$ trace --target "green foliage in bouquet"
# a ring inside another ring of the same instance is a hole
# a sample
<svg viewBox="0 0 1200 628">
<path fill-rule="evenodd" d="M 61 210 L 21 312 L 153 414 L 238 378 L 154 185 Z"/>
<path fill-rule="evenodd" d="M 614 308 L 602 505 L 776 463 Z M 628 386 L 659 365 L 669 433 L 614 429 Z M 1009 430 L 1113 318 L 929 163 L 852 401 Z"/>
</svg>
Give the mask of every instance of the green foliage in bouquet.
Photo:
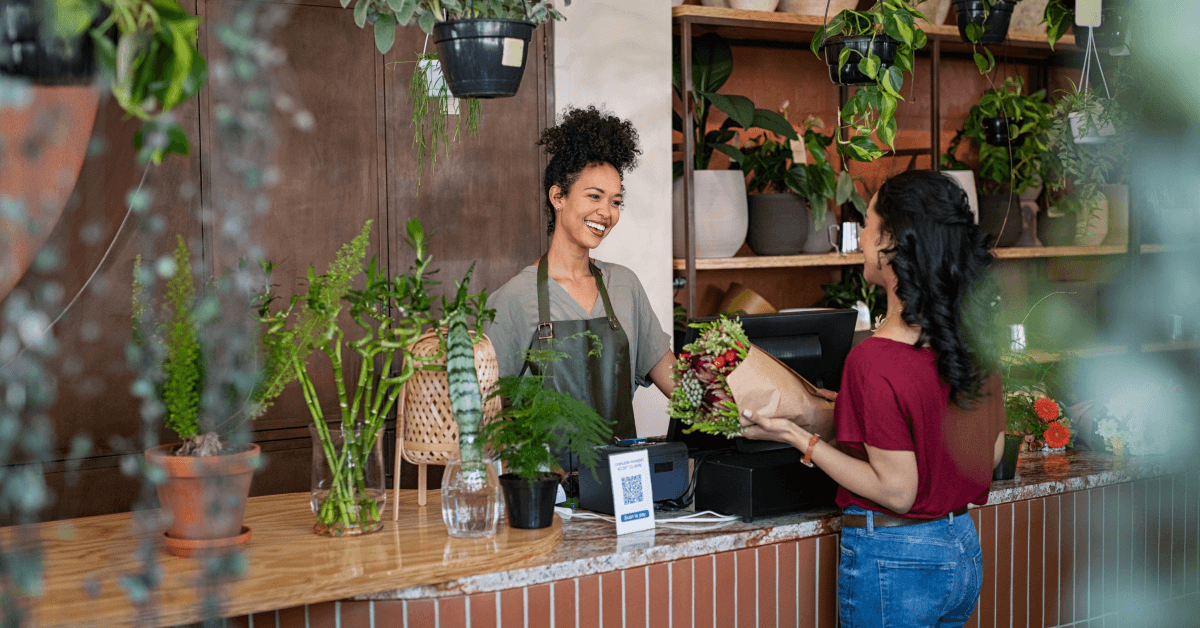
<svg viewBox="0 0 1200 628">
<path fill-rule="evenodd" d="M 727 377 L 746 356 L 751 345 L 743 330 L 739 321 L 721 316 L 716 321 L 690 324 L 700 332 L 697 340 L 685 346 L 673 368 L 672 376 L 676 383 L 676 388 L 669 400 L 668 412 L 671 417 L 679 419 L 688 426 L 686 432 L 699 431 L 704 433 L 734 436 L 741 432 L 739 412 L 727 382 Z"/>
<path fill-rule="evenodd" d="M 558 464 L 552 451 L 566 450 L 578 457 L 581 465 L 593 473 L 598 457 L 595 448 L 612 441 L 612 423 L 602 417 L 590 406 L 565 393 L 545 387 L 546 375 L 534 375 L 501 377 L 490 397 L 501 397 L 506 404 L 498 419 L 484 426 L 481 431 L 483 440 L 504 463 L 507 471 L 527 480 L 535 480 Z M 545 373 L 548 365 L 569 356 L 555 349 L 539 350 L 531 349 L 526 352 L 527 360 L 541 365 L 540 373 Z M 599 355 L 602 349 L 598 336 L 585 331 L 590 343 L 589 355 Z"/>
</svg>

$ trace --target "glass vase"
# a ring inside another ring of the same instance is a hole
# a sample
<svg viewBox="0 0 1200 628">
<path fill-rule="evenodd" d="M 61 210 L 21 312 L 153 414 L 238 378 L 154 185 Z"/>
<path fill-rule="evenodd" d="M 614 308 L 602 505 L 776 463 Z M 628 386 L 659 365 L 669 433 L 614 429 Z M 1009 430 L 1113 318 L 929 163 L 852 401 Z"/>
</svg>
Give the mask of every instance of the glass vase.
<svg viewBox="0 0 1200 628">
<path fill-rule="evenodd" d="M 365 429 L 362 424 L 356 425 L 352 434 L 346 434 L 339 423 L 320 426 L 309 425 L 313 446 L 312 486 L 310 504 L 317 521 L 313 528 L 315 533 L 327 536 L 355 536 L 375 532 L 383 528 L 382 514 L 386 500 L 386 491 L 382 445 L 379 432 Z"/>
<path fill-rule="evenodd" d="M 448 462 L 443 474 L 441 488 L 442 516 L 449 535 L 456 538 L 474 538 L 489 537 L 495 534 L 500 521 L 502 498 L 498 476 L 490 459 L 485 458 L 472 462 L 464 462 L 456 456 Z"/>
</svg>

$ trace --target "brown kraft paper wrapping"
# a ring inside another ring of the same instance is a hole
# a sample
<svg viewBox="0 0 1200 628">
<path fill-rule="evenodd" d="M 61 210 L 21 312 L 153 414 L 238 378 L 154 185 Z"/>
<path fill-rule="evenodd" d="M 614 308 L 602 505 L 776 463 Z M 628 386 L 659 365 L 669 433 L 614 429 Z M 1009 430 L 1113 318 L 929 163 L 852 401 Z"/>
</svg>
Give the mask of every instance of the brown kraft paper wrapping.
<svg viewBox="0 0 1200 628">
<path fill-rule="evenodd" d="M 746 357 L 727 377 L 727 382 L 739 410 L 748 411 L 757 416 L 790 418 L 800 427 L 811 433 L 819 434 L 823 440 L 833 443 L 836 435 L 834 412 L 835 392 L 817 388 L 783 363 L 763 350 L 751 345 Z"/>
</svg>

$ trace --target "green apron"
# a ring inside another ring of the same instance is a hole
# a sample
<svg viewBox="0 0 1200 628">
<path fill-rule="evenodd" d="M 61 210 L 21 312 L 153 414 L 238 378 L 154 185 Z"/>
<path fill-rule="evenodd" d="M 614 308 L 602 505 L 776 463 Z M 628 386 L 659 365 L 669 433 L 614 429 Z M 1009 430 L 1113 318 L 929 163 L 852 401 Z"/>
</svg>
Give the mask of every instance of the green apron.
<svg viewBox="0 0 1200 628">
<path fill-rule="evenodd" d="M 614 313 L 598 267 L 589 261 L 589 266 L 604 305 L 606 317 L 583 320 L 551 321 L 548 291 L 548 258 L 543 254 L 537 272 L 539 323 L 533 334 L 530 347 L 538 350 L 551 349 L 565 353 L 570 356 L 546 365 L 546 386 L 571 395 L 595 409 L 599 415 L 613 422 L 616 438 L 632 438 L 637 435 L 632 404 L 632 382 L 629 343 L 620 323 Z M 600 339 L 601 351 L 599 355 L 589 355 L 590 341 L 583 331 L 590 332 Z M 541 374 L 538 364 L 527 362 L 524 366 L 536 374 Z"/>
</svg>

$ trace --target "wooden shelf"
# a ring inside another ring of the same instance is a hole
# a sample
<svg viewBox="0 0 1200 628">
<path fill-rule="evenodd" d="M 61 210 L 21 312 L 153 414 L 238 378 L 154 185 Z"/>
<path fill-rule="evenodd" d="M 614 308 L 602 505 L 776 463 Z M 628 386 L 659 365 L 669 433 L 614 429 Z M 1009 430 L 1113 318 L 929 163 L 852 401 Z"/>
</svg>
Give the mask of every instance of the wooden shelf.
<svg viewBox="0 0 1200 628">
<path fill-rule="evenodd" d="M 672 9 L 673 20 L 677 23 L 685 19 L 702 32 L 715 31 L 730 40 L 808 44 L 816 30 L 824 24 L 824 16 L 812 16 L 778 12 L 751 11 L 690 5 L 682 5 Z M 988 47 L 995 56 L 1023 56 L 1046 57 L 1066 51 L 1076 51 L 1074 35 L 1065 35 L 1052 51 L 1043 32 L 1025 32 L 1009 31 L 1005 45 Z M 941 41 L 948 51 L 959 47 L 968 52 L 972 47 L 962 41 L 956 25 L 921 25 L 929 41 Z"/>
<path fill-rule="evenodd" d="M 754 269 L 777 268 L 830 267 L 859 265 L 865 262 L 862 252 L 844 255 L 831 253 L 782 256 L 745 256 L 729 258 L 696 258 L 696 270 Z M 1128 249 L 1124 246 L 1068 246 L 1064 247 L 1009 247 L 993 249 L 996 259 L 1027 259 L 1060 257 L 1113 255 L 1124 254 Z M 673 270 L 686 270 L 686 264 L 684 259 L 673 259 Z"/>
<path fill-rule="evenodd" d="M 1193 243 L 1182 246 L 1162 244 L 1145 244 L 1141 245 L 1140 252 L 1144 254 L 1169 253 L 1177 253 L 1186 252 L 1195 253 L 1200 252 L 1200 243 Z"/>
<path fill-rule="evenodd" d="M 1030 349 L 1024 353 L 1030 357 L 1036 362 L 1044 364 L 1058 361 L 1065 358 L 1092 358 L 1125 354 L 1128 350 L 1127 345 L 1096 345 L 1080 349 L 1060 352 L 1053 352 L 1037 349 Z M 1200 341 L 1194 340 L 1172 340 L 1147 343 L 1144 343 L 1141 348 L 1142 353 L 1151 353 L 1171 351 L 1183 351 L 1200 349 Z"/>
</svg>

